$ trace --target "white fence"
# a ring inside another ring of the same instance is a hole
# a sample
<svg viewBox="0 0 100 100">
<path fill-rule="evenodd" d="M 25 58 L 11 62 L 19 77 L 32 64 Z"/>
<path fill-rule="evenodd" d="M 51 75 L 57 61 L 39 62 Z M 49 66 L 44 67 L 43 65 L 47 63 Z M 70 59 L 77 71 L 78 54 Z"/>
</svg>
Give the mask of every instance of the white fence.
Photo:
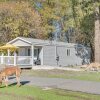
<svg viewBox="0 0 100 100">
<path fill-rule="evenodd" d="M 16 65 L 14 64 L 19 65 L 32 65 L 32 57 L 30 56 L 15 56 L 17 57 L 11 56 L 0 56 L 0 64 L 11 65 Z"/>
</svg>

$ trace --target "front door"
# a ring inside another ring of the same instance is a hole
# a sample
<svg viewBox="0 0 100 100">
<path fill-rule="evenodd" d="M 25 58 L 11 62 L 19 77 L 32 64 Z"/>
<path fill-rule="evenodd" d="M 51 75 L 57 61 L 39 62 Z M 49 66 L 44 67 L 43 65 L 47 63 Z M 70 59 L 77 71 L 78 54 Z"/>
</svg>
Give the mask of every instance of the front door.
<svg viewBox="0 0 100 100">
<path fill-rule="evenodd" d="M 34 61 L 36 65 L 40 65 L 41 64 L 40 61 L 40 49 L 39 48 L 35 48 L 34 51 Z"/>
<path fill-rule="evenodd" d="M 39 48 L 35 48 L 34 51 L 34 56 L 37 60 L 39 57 Z"/>
</svg>

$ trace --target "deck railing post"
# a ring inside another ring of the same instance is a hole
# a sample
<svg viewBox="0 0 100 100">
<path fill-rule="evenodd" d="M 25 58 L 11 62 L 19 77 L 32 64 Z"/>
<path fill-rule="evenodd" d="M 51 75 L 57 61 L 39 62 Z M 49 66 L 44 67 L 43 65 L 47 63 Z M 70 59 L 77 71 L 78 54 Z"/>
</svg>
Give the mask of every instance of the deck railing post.
<svg viewBox="0 0 100 100">
<path fill-rule="evenodd" d="M 8 51 L 8 57 L 7 61 L 9 62 L 7 62 L 9 66 L 10 62 L 10 49 L 6 50 Z"/>
<path fill-rule="evenodd" d="M 14 66 L 16 66 L 17 62 L 17 58 L 16 60 L 17 55 L 15 51 L 14 53 Z"/>
</svg>

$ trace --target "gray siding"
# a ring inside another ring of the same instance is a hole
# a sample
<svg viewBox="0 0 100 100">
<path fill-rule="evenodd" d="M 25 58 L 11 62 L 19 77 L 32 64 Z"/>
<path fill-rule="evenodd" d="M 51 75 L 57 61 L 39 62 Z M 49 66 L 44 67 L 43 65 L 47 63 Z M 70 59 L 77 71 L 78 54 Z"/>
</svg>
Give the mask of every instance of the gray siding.
<svg viewBox="0 0 100 100">
<path fill-rule="evenodd" d="M 66 66 L 77 65 L 81 65 L 82 63 L 82 59 L 76 55 L 76 51 L 74 47 L 69 47 L 71 48 L 64 46 L 56 46 L 58 47 L 52 46 L 44 46 L 43 49 L 43 64 L 46 65 L 57 66 L 56 55 L 60 56 L 59 57 L 58 65 L 61 66 Z M 70 50 L 70 54 L 68 57 L 67 53 L 67 49 Z"/>
<path fill-rule="evenodd" d="M 68 48 L 64 46 L 57 46 L 57 52 L 59 56 L 59 60 L 58 64 L 59 66 L 63 66 L 76 65 L 81 65 L 82 61 L 81 58 L 80 58 L 76 56 L 76 52 L 74 47 L 72 48 L 73 47 L 69 48 Z M 70 55 L 67 55 L 67 49 L 70 50 Z"/>
<path fill-rule="evenodd" d="M 46 65 L 56 66 L 57 65 L 56 61 L 55 52 L 55 46 L 44 46 L 43 49 L 43 64 Z"/>
</svg>

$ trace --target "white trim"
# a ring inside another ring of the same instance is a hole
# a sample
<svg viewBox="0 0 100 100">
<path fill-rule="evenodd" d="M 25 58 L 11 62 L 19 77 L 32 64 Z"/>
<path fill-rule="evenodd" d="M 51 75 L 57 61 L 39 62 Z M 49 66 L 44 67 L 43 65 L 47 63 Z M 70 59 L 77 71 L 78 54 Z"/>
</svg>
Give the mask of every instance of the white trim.
<svg viewBox="0 0 100 100">
<path fill-rule="evenodd" d="M 18 39 L 30 44 L 32 44 L 32 43 L 28 41 L 21 38 L 22 37 L 18 37 L 8 42 L 7 44 L 9 44 L 13 43 L 13 42 L 18 40 Z"/>
</svg>

